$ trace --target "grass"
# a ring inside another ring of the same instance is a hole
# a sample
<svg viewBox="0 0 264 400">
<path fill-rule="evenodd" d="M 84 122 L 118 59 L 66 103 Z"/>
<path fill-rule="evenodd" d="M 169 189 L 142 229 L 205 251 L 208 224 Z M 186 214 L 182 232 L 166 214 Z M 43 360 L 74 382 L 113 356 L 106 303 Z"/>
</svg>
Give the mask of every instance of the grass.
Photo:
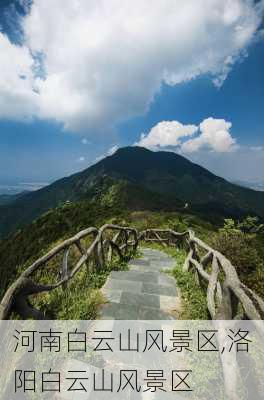
<svg viewBox="0 0 264 400">
<path fill-rule="evenodd" d="M 32 304 L 37 308 L 44 312 L 48 318 L 81 320 L 96 319 L 100 308 L 105 301 L 100 289 L 104 284 L 111 271 L 116 270 L 128 270 L 127 263 L 129 256 L 126 261 L 120 262 L 116 256 L 111 264 L 107 265 L 103 270 L 88 273 L 87 268 L 83 267 L 69 283 L 65 290 L 61 287 L 50 292 L 41 294 L 31 298 Z M 192 320 L 198 319 L 205 320 L 209 318 L 207 310 L 206 296 L 202 288 L 198 286 L 192 272 L 183 272 L 182 268 L 186 255 L 185 249 L 166 247 L 156 244 L 148 244 L 147 247 L 155 248 L 162 251 L 175 258 L 175 266 L 172 273 L 177 282 L 177 285 L 180 290 L 182 301 L 182 310 L 180 316 L 181 319 Z M 132 257 L 137 258 L 141 256 L 139 249 Z M 47 273 L 46 280 L 42 273 L 42 282 L 49 279 L 51 278 Z"/>
<path fill-rule="evenodd" d="M 118 270 L 127 270 L 128 266 L 127 262 L 133 254 L 128 254 L 124 261 L 120 261 L 118 256 L 114 256 L 112 263 L 108 264 L 101 270 L 88 271 L 87 267 L 84 265 L 78 273 L 68 282 L 67 287 L 60 287 L 49 292 L 46 292 L 31 296 L 30 301 L 33 306 L 43 312 L 48 319 L 73 320 L 86 320 L 97 319 L 99 310 L 105 300 L 100 290 L 106 281 L 111 271 Z M 52 272 L 55 267 L 56 261 L 53 261 L 52 265 L 49 265 L 49 270 L 45 272 L 41 271 L 41 283 L 47 283 L 51 280 Z M 13 319 L 17 319 L 18 316 L 13 315 Z"/>
<path fill-rule="evenodd" d="M 127 226 L 135 226 L 139 231 L 151 227 L 168 227 L 182 232 L 189 226 L 204 233 L 211 230 L 211 226 L 207 224 L 202 225 L 201 221 L 189 215 L 180 215 L 176 212 L 160 212 L 144 211 L 130 212 L 126 210 L 119 209 L 95 206 L 89 208 L 85 203 L 78 203 L 80 206 L 72 205 L 58 208 L 49 212 L 34 222 L 28 227 L 18 232 L 4 243 L 0 244 L 0 261 L 2 261 L 3 280 L 0 285 L 1 298 L 8 285 L 12 282 L 34 261 L 62 241 L 83 228 L 94 225 L 99 226 L 104 222 L 112 223 Z M 69 284 L 66 289 L 59 288 L 47 293 L 43 293 L 36 296 L 31 296 L 32 305 L 41 310 L 50 318 L 69 319 L 95 319 L 103 300 L 99 290 L 104 283 L 111 269 L 120 268 L 120 263 L 116 260 L 116 265 L 109 266 L 103 271 L 87 275 L 84 267 Z M 33 280 L 44 284 L 57 281 L 58 267 L 63 260 L 56 258 L 39 271 L 39 275 Z M 74 265 L 76 260 L 69 258 L 69 264 Z M 140 257 L 139 252 L 132 257 Z M 7 246 L 12 244 L 12 250 Z"/>
<path fill-rule="evenodd" d="M 195 281 L 194 276 L 192 272 L 184 272 L 182 269 L 182 265 L 176 265 L 173 271 L 173 275 L 177 282 L 177 284 L 180 289 L 183 302 L 183 310 L 181 314 L 181 319 L 192 320 L 207 320 L 209 317 L 207 309 L 207 303 L 205 293 L 202 288 L 199 287 Z"/>
<path fill-rule="evenodd" d="M 47 212 L 27 226 L 19 230 L 5 240 L 0 240 L 0 262 L 1 268 L 0 299 L 3 296 L 6 290 L 14 281 L 19 275 L 19 273 L 41 256 L 43 255 L 57 243 L 62 241 L 74 235 L 81 230 L 91 226 L 99 227 L 106 223 L 111 223 L 126 226 L 131 226 L 136 227 L 139 231 L 148 228 L 171 228 L 180 231 L 182 231 L 189 227 L 193 228 L 202 238 L 202 234 L 212 230 L 212 226 L 195 216 L 176 212 L 154 211 L 133 211 L 129 210 L 118 201 L 114 204 L 100 204 L 100 202 L 92 202 L 87 200 L 58 207 Z"/>
</svg>

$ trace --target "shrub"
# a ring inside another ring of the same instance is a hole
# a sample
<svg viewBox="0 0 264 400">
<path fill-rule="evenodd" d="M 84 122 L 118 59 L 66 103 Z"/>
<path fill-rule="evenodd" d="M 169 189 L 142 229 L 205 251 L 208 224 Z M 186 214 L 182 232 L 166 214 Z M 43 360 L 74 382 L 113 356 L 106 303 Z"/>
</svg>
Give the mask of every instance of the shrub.
<svg viewBox="0 0 264 400">
<path fill-rule="evenodd" d="M 264 266 L 259 233 L 262 226 L 257 224 L 257 219 L 248 216 L 243 222 L 236 222 L 231 219 L 226 219 L 224 225 L 218 232 L 211 241 L 211 246 L 219 251 L 227 257 L 235 267 L 241 280 L 252 289 L 262 296 L 264 295 L 264 287 L 263 270 Z"/>
</svg>

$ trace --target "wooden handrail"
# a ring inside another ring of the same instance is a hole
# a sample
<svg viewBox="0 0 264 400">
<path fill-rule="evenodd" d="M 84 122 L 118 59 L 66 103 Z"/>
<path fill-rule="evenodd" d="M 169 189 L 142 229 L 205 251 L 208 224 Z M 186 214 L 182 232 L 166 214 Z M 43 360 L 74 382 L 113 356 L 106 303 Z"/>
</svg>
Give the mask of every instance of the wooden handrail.
<svg viewBox="0 0 264 400">
<path fill-rule="evenodd" d="M 157 242 L 165 246 L 178 246 L 181 242 L 187 250 L 187 255 L 183 267 L 184 271 L 194 271 L 206 287 L 207 305 L 209 313 L 212 319 L 225 319 L 246 318 L 254 320 L 264 319 L 264 301 L 255 293 L 240 281 L 235 268 L 225 256 L 196 237 L 192 230 L 179 233 L 169 229 L 149 229 L 139 232 L 134 227 L 127 227 L 111 224 L 107 224 L 98 229 L 93 227 L 84 230 L 55 247 L 28 267 L 20 276 L 7 290 L 0 304 L 0 319 L 8 319 L 12 311 L 16 311 L 23 317 L 45 318 L 40 311 L 34 309 L 28 302 L 28 296 L 42 292 L 54 290 L 60 286 L 64 287 L 80 270 L 83 266 L 93 262 L 98 270 L 102 269 L 107 263 L 112 261 L 113 255 L 117 254 L 120 259 L 124 259 L 129 249 L 132 250 L 131 257 L 136 250 L 140 241 L 151 242 Z M 32 275 L 41 269 L 47 267 L 47 262 L 59 254 L 63 254 L 63 261 L 58 281 L 52 284 L 44 285 L 34 282 Z M 74 245 L 81 255 L 75 266 L 69 271 L 68 264 L 68 257 L 70 250 Z M 81 239 L 91 239 L 86 249 L 81 243 Z"/>
</svg>

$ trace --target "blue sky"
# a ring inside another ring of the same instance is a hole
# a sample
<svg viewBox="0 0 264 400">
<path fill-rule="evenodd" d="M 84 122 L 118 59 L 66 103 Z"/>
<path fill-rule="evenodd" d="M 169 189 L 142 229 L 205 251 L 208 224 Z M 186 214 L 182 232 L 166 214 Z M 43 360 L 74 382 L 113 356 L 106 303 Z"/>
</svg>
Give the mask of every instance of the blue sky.
<svg viewBox="0 0 264 400">
<path fill-rule="evenodd" d="M 83 1 L 72 10 L 72 2 L 58 0 L 52 7 L 50 0 L 21 1 L 1 1 L 0 70 L 0 184 L 27 182 L 49 182 L 82 169 L 119 147 L 138 143 L 154 150 L 168 150 L 177 152 L 227 178 L 252 181 L 264 180 L 264 36 L 262 27 L 264 4 L 259 2 L 236 0 L 212 1 L 213 10 L 201 11 L 201 5 L 208 0 L 189 1 L 191 8 L 186 8 L 184 2 L 178 1 L 178 9 L 174 9 L 175 2 L 164 0 L 162 8 L 154 6 L 149 20 L 142 0 L 131 12 L 131 2 L 122 6 L 117 19 L 116 12 L 117 2 Z M 174 24 L 181 27 L 180 38 Z M 187 28 L 191 20 L 193 29 Z"/>
</svg>

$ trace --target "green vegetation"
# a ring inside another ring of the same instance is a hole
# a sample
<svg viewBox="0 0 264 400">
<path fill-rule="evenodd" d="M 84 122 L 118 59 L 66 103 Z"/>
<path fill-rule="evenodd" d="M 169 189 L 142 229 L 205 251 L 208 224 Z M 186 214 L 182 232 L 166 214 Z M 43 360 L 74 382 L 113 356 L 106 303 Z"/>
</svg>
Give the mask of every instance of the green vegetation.
<svg viewBox="0 0 264 400">
<path fill-rule="evenodd" d="M 99 227 L 106 223 L 134 226 L 139 230 L 150 228 L 170 228 L 181 232 L 187 229 L 193 229 L 196 235 L 219 250 L 229 258 L 237 269 L 240 277 L 247 285 L 263 296 L 264 291 L 263 268 L 264 251 L 263 242 L 263 226 L 253 217 L 239 223 L 229 220 L 222 229 L 223 218 L 232 216 L 240 219 L 250 210 L 255 210 L 259 215 L 264 216 L 264 194 L 230 184 L 201 167 L 176 154 L 163 152 L 152 152 L 142 148 L 133 147 L 120 149 L 113 155 L 106 158 L 88 169 L 58 181 L 38 191 L 25 194 L 8 204 L 0 205 L 0 237 L 15 232 L 4 239 L 0 240 L 0 263 L 1 269 L 0 298 L 6 289 L 26 267 L 57 244 L 81 230 L 90 226 Z M 181 276 L 181 269 L 175 270 L 187 303 L 192 304 L 189 309 L 197 309 L 192 312 L 200 316 L 198 293 L 194 300 L 195 287 L 192 276 Z M 77 315 L 80 310 L 76 310 L 69 290 L 64 292 L 65 309 L 71 310 L 72 315 Z M 91 278 L 90 286 L 84 288 L 85 300 L 78 299 L 78 302 L 95 302 L 92 293 L 96 288 Z M 76 289 L 73 281 L 72 292 Z M 53 301 L 50 297 L 46 304 Z"/>
<path fill-rule="evenodd" d="M 240 218 L 249 214 L 255 214 L 264 218 L 264 193 L 240 187 L 230 183 L 179 155 L 169 152 L 152 152 L 146 149 L 138 147 L 128 147 L 120 149 L 113 155 L 102 160 L 96 164 L 81 172 L 60 180 L 35 192 L 25 194 L 8 204 L 0 205 L 0 237 L 5 237 L 28 224 L 48 211 L 68 202 L 73 203 L 100 199 L 109 205 L 116 196 L 121 194 L 120 201 L 125 201 L 126 205 L 130 210 L 183 211 L 186 202 L 190 212 L 214 223 L 221 224 L 223 218 L 229 217 Z"/>
<path fill-rule="evenodd" d="M 183 310 L 181 315 L 181 319 L 192 320 L 197 320 L 195 319 L 203 320 L 207 320 L 209 317 L 207 310 L 206 292 L 195 282 L 195 276 L 192 271 L 184 272 L 182 269 L 182 265 L 176 265 L 173 271 L 173 275 L 177 282 L 177 284 L 180 289 L 183 302 Z"/>
<path fill-rule="evenodd" d="M 16 194 L 11 194 L 13 195 L 8 194 L 4 194 L 0 195 L 0 206 L 3 205 L 10 204 L 18 199 L 22 196 L 30 192 L 26 191 L 23 191 L 23 192 Z"/>
<path fill-rule="evenodd" d="M 0 241 L 0 259 L 1 271 L 0 296 L 1 298 L 8 285 L 15 280 L 18 274 L 38 258 L 60 242 L 72 236 L 81 230 L 91 226 L 99 227 L 106 223 L 134 226 L 139 230 L 150 228 L 169 227 L 176 230 L 182 231 L 190 227 L 193 229 L 202 237 L 209 231 L 213 229 L 210 223 L 204 221 L 200 218 L 190 214 L 177 212 L 131 211 L 126 205 L 126 196 L 129 196 L 129 191 L 124 192 L 123 184 L 119 183 L 117 186 L 113 185 L 108 191 L 98 194 L 97 200 L 85 200 L 75 203 L 66 203 L 48 212 L 24 228 L 18 231 L 7 239 Z"/>
<path fill-rule="evenodd" d="M 100 226 L 105 223 L 111 223 L 134 226 L 139 230 L 150 228 L 170 228 L 181 233 L 189 228 L 193 229 L 199 237 L 220 251 L 230 259 L 237 270 L 241 280 L 263 297 L 263 227 L 255 218 L 248 218 L 241 222 L 226 220 L 223 227 L 216 231 L 211 224 L 194 215 L 179 212 L 129 211 L 125 206 L 125 198 L 119 195 L 120 185 L 101 195 L 102 199 L 98 202 L 92 201 L 65 204 L 47 213 L 8 239 L 0 242 L 0 261 L 2 269 L 1 297 L 8 285 L 29 265 L 35 260 L 57 244 L 81 230 L 89 226 Z M 96 310 L 103 300 L 99 297 L 97 289 L 102 286 L 106 277 L 109 272 L 109 268 L 99 273 L 89 275 L 89 279 L 83 272 L 77 275 L 66 290 L 58 289 L 48 294 L 44 294 L 33 300 L 34 304 L 48 314 L 52 312 L 62 318 L 91 318 L 96 314 Z M 182 264 L 186 255 L 184 250 L 166 249 L 162 248 L 177 259 L 177 264 L 174 270 L 174 275 L 177 280 L 184 302 L 182 318 L 187 319 L 207 319 L 204 291 L 196 284 L 193 273 L 182 273 Z M 49 278 L 53 266 L 47 268 Z M 45 283 L 45 273 L 40 278 Z M 59 262 L 54 268 L 58 270 Z"/>
<path fill-rule="evenodd" d="M 61 206 L 47 213 L 35 221 L 30 225 L 18 231 L 12 236 L 5 240 L 0 241 L 0 256 L 1 274 L 0 295 L 2 296 L 5 289 L 18 275 L 18 271 L 20 272 L 42 255 L 57 244 L 77 233 L 79 231 L 90 226 L 99 226 L 105 223 L 114 212 L 118 211 L 114 208 L 104 207 L 88 202 L 79 202 Z"/>
<path fill-rule="evenodd" d="M 264 225 L 260 224 L 258 218 L 249 216 L 243 220 L 237 222 L 231 219 L 226 219 L 222 228 L 219 228 L 217 232 L 207 229 L 211 227 L 205 225 L 201 225 L 195 230 L 201 238 L 228 258 L 236 268 L 241 281 L 261 296 L 264 297 L 264 277 L 263 273 L 264 267 L 264 250 L 263 246 L 264 240 Z M 159 244 L 152 244 L 147 245 L 165 252 L 175 258 L 176 264 L 173 273 L 181 292 L 182 301 L 183 299 L 181 319 L 208 319 L 209 315 L 207 310 L 206 293 L 196 282 L 195 274 L 191 271 L 187 272 L 183 272 L 183 266 L 186 255 L 186 251 L 182 249 L 165 247 Z M 167 222 L 167 226 L 181 232 L 185 230 L 187 221 L 181 217 Z"/>
<path fill-rule="evenodd" d="M 47 317 L 51 319 L 60 319 L 83 320 L 96 319 L 99 308 L 104 302 L 105 300 L 99 289 L 103 286 L 109 274 L 113 270 L 124 270 L 128 267 L 126 262 L 120 262 L 117 257 L 112 264 L 105 266 L 105 269 L 97 272 L 89 272 L 85 267 L 71 280 L 66 288 L 61 287 L 50 292 L 39 295 L 35 298 L 31 298 L 31 303 L 38 309 L 44 312 Z"/>
<path fill-rule="evenodd" d="M 128 270 L 127 262 L 132 256 L 138 256 L 134 253 L 128 253 L 123 261 L 120 261 L 119 257 L 114 255 L 112 263 L 105 265 L 103 269 L 98 270 L 95 266 L 93 262 L 83 266 L 79 272 L 70 280 L 66 286 L 62 286 L 49 292 L 41 293 L 35 296 L 33 294 L 30 298 L 30 302 L 34 307 L 43 312 L 46 318 L 51 319 L 70 319 L 74 320 L 91 319 L 96 319 L 98 310 L 105 300 L 99 289 L 103 286 L 110 272 L 116 270 Z M 43 284 L 47 284 L 56 281 L 58 274 L 58 268 L 61 263 L 61 257 L 59 255 L 50 260 L 46 266 L 35 273 L 34 280 Z M 76 248 L 69 255 L 69 268 L 73 267 L 78 262 L 80 255 Z M 90 241 L 87 239 L 85 246 L 89 246 Z M 14 314 L 12 318 L 18 318 Z"/>
<path fill-rule="evenodd" d="M 225 255 L 232 263 L 235 267 L 241 280 L 249 287 L 261 296 L 264 297 L 264 276 L 263 272 L 264 268 L 264 249 L 263 245 L 264 241 L 264 229 L 263 224 L 260 224 L 258 218 L 249 216 L 241 222 L 237 222 L 232 219 L 226 219 L 223 227 L 219 229 L 217 233 L 210 238 L 208 238 L 210 245 Z"/>
</svg>

